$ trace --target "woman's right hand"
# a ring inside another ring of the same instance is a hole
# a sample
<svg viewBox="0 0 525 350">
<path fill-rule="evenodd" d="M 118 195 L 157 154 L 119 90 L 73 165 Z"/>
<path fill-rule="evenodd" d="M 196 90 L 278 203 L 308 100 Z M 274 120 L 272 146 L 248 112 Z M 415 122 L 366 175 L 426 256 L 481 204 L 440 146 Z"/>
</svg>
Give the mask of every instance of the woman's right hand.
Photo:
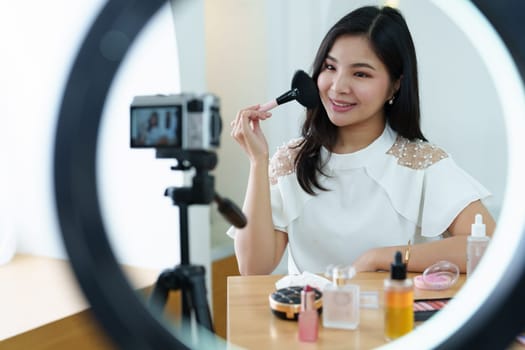
<svg viewBox="0 0 525 350">
<path fill-rule="evenodd" d="M 241 110 L 237 114 L 236 118 L 231 123 L 232 128 L 231 133 L 233 137 L 241 146 L 248 155 L 250 161 L 255 162 L 259 160 L 268 161 L 269 152 L 267 142 L 260 126 L 260 121 L 270 117 L 271 113 L 258 110 L 261 105 L 254 105 Z"/>
</svg>

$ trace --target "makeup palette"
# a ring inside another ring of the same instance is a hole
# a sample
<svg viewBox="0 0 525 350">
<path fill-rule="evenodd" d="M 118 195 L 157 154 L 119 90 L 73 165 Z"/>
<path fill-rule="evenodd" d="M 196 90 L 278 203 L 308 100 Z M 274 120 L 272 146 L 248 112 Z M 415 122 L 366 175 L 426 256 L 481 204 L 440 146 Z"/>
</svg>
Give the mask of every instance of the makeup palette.
<svg viewBox="0 0 525 350">
<path fill-rule="evenodd" d="M 269 295 L 269 303 L 273 314 L 281 319 L 290 320 L 297 320 L 301 307 L 301 292 L 304 287 L 302 286 L 292 286 L 280 289 L 279 289 Z M 322 292 L 317 289 L 313 288 L 315 295 L 315 300 L 314 307 L 320 314 L 322 311 Z"/>
<path fill-rule="evenodd" d="M 437 299 L 423 299 L 415 300 L 413 305 L 415 321 L 425 321 L 431 317 L 437 312 L 447 305 L 448 301 L 452 298 L 441 298 Z"/>
</svg>

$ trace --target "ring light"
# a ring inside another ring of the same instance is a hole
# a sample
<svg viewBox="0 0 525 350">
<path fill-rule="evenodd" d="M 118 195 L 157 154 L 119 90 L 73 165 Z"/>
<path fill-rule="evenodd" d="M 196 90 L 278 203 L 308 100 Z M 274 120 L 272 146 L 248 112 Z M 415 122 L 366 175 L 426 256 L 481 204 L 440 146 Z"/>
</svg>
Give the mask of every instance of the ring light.
<svg viewBox="0 0 525 350">
<path fill-rule="evenodd" d="M 54 155 L 54 180 L 56 208 L 64 244 L 77 279 L 99 322 L 118 347 L 126 349 L 155 349 L 188 348 L 177 331 L 173 329 L 157 315 L 152 314 L 130 285 L 119 266 L 108 241 L 102 219 L 97 195 L 96 174 L 96 148 L 100 119 L 108 90 L 118 69 L 128 50 L 140 31 L 166 1 L 162 0 L 109 0 L 94 23 L 81 46 L 70 73 L 62 100 L 56 132 Z M 478 308 L 469 319 L 444 339 L 433 339 L 437 342 L 432 347 L 451 349 L 472 348 L 484 348 L 489 345 L 496 349 L 507 346 L 524 325 L 521 312 L 513 319 L 512 311 L 522 304 L 518 298 L 525 292 L 525 262 L 518 252 L 525 252 L 525 239 L 522 235 L 525 214 L 519 212 L 518 201 L 510 204 L 509 199 L 524 198 L 523 185 L 516 176 L 523 173 L 519 168 L 518 156 L 521 149 L 515 148 L 523 137 L 514 133 L 525 131 L 522 120 L 525 113 L 522 81 L 516 84 L 516 79 L 510 82 L 518 95 L 507 107 L 507 112 L 513 115 L 507 122 L 507 133 L 514 138 L 509 138 L 509 186 L 513 190 L 507 192 L 500 228 L 510 229 L 513 233 L 515 253 L 507 255 L 505 260 L 514 266 L 514 270 L 507 269 L 507 274 L 498 280 L 499 288 L 487 293 L 485 304 L 491 303 L 491 307 Z M 411 340 L 418 338 L 419 328 L 409 335 L 388 345 L 407 347 Z M 487 251 L 487 260 L 496 255 L 496 248 L 505 246 L 494 239 L 494 246 Z M 506 40 L 517 41 L 520 32 L 506 31 Z M 432 327 L 434 320 L 421 325 L 422 334 Z M 476 1 L 481 8 L 490 6 L 481 1 Z M 488 261 L 482 261 L 480 268 L 488 268 Z M 502 28 L 507 24 L 503 21 L 498 23 Z M 472 280 L 473 284 L 482 284 L 479 280 Z M 462 297 L 463 290 L 458 293 L 458 299 Z M 467 284 L 464 289 L 472 289 Z"/>
</svg>

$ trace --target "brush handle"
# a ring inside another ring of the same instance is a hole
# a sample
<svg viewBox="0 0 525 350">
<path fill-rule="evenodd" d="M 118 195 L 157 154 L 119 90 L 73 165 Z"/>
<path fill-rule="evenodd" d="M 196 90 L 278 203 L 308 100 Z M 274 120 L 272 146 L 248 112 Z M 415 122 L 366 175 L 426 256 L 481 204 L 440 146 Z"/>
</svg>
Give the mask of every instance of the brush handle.
<svg viewBox="0 0 525 350">
<path fill-rule="evenodd" d="M 271 100 L 261 105 L 258 110 L 259 111 L 265 112 L 270 110 L 276 107 L 278 104 L 276 100 Z"/>
</svg>

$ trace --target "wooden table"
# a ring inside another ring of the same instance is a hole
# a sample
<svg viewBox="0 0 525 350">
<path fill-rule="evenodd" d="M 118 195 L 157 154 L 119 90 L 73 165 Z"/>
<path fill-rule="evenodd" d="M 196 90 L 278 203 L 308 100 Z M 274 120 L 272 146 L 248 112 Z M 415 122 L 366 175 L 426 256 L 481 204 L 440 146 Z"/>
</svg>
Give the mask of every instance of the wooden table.
<svg viewBox="0 0 525 350">
<path fill-rule="evenodd" d="M 249 349 L 369 349 L 385 344 L 383 329 L 383 281 L 389 273 L 359 273 L 354 277 L 353 282 L 360 285 L 361 291 L 379 291 L 379 309 L 360 309 L 360 324 L 357 330 L 344 330 L 323 328 L 321 319 L 318 342 L 314 343 L 307 343 L 299 342 L 297 338 L 297 322 L 279 319 L 271 313 L 268 300 L 269 294 L 275 290 L 275 282 L 283 276 L 278 275 L 260 276 L 233 276 L 228 278 L 227 313 L 227 340 L 235 345 Z M 464 283 L 466 277 L 462 275 L 453 287 L 444 291 L 433 291 L 415 290 L 415 299 L 450 297 L 454 295 Z M 416 274 L 409 274 L 410 278 Z"/>
<path fill-rule="evenodd" d="M 31 349 L 98 349 L 112 349 L 113 347 L 107 336 L 102 332 L 94 320 L 87 303 L 78 285 L 67 260 L 36 256 L 19 254 L 8 264 L 0 266 L 0 349 L 20 350 Z M 137 289 L 143 289 L 154 284 L 160 271 L 151 269 L 132 267 L 123 267 L 123 271 L 129 279 L 131 285 Z"/>
</svg>

